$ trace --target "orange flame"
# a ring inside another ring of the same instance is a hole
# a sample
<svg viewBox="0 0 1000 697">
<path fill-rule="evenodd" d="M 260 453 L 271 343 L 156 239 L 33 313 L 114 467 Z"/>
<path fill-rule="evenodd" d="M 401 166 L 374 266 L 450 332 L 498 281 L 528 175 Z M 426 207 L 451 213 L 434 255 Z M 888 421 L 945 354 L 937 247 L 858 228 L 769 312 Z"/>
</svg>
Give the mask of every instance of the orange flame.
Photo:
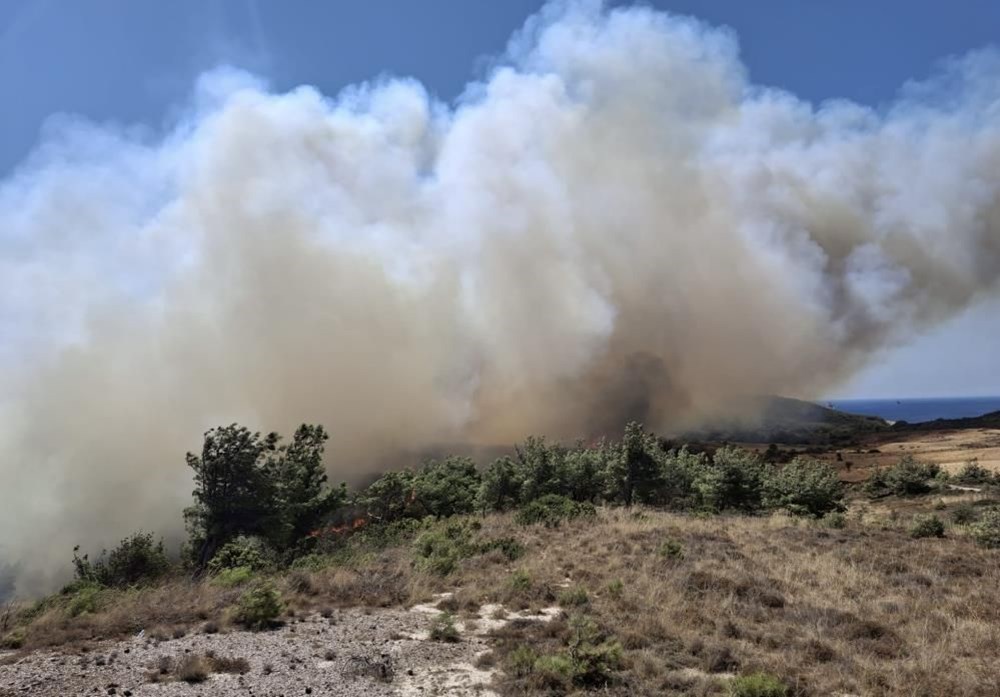
<svg viewBox="0 0 1000 697">
<path fill-rule="evenodd" d="M 353 532 L 365 526 L 367 522 L 364 518 L 360 517 L 353 520 L 352 522 L 337 526 L 332 526 L 315 530 L 309 533 L 309 537 L 317 537 L 329 535 L 340 535 L 346 533 Z"/>
</svg>

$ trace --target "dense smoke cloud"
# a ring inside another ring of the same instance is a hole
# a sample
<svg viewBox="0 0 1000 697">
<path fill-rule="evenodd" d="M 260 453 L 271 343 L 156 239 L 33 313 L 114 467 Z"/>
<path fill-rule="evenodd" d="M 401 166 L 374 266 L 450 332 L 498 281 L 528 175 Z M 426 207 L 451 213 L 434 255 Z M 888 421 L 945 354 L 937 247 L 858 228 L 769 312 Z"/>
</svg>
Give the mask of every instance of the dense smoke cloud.
<svg viewBox="0 0 1000 697">
<path fill-rule="evenodd" d="M 288 433 L 300 422 L 320 422 L 332 432 L 328 461 L 334 478 L 354 479 L 405 453 L 448 442 L 508 443 L 533 432 L 568 439 L 618 430 L 627 417 L 664 431 L 713 416 L 742 394 L 820 395 L 864 364 L 871 353 L 949 316 L 995 286 L 1000 255 L 1000 58 L 985 52 L 951 62 L 933 81 L 905 86 L 895 104 L 879 112 L 844 101 L 814 106 L 785 92 L 749 85 L 731 33 L 640 7 L 607 11 L 591 1 L 551 5 L 529 21 L 485 80 L 471 84 L 455 105 L 441 104 L 412 80 L 383 80 L 327 97 L 308 87 L 277 95 L 248 75 L 218 70 L 202 77 L 182 119 L 166 135 L 106 128 L 65 118 L 50 124 L 36 152 L 0 188 L 0 329 L 4 337 L 0 433 L 0 556 L 18 561 L 26 588 L 51 579 L 76 543 L 107 545 L 136 528 L 176 533 L 192 485 L 182 457 L 207 427 L 232 421 Z"/>
</svg>

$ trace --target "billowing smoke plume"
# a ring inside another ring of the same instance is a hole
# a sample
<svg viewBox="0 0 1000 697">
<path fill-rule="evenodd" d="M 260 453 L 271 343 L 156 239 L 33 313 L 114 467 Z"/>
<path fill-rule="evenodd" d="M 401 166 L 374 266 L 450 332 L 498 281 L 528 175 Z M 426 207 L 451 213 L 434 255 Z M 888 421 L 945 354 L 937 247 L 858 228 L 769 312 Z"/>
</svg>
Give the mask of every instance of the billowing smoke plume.
<svg viewBox="0 0 1000 697">
<path fill-rule="evenodd" d="M 334 479 L 353 479 L 400 454 L 446 442 L 507 443 L 531 433 L 570 438 L 617 430 L 630 417 L 662 430 L 712 415 L 737 396 L 755 394 L 818 395 L 862 366 L 873 352 L 964 307 L 995 285 L 1000 262 L 1000 61 L 992 52 L 957 59 L 932 81 L 907 86 L 894 104 L 880 112 L 842 101 L 815 107 L 785 92 L 749 85 L 731 33 L 645 9 L 605 10 L 592 1 L 552 5 L 527 23 L 486 79 L 471 84 L 455 105 L 439 103 L 413 80 L 388 80 L 352 87 L 331 99 L 308 87 L 276 95 L 247 75 L 219 70 L 203 77 L 183 119 L 165 135 L 113 129 L 69 120 L 53 123 L 33 156 L 0 186 L 0 329 L 4 337 L 0 430 L 0 556 L 19 561 L 23 580 L 40 580 L 65 561 L 74 543 L 110 544 L 132 529 L 176 531 L 192 485 L 182 457 L 211 425 L 233 422 L 287 432 L 300 422 L 322 422 L 332 433 L 329 461 Z"/>
</svg>

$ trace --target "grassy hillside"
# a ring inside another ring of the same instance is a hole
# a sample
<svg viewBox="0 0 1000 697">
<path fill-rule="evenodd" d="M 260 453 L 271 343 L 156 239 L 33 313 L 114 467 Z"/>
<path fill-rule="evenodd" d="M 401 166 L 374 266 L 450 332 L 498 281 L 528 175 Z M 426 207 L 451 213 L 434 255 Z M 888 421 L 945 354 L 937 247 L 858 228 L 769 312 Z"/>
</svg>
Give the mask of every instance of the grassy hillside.
<svg viewBox="0 0 1000 697">
<path fill-rule="evenodd" d="M 460 622 L 491 602 L 507 610 L 560 608 L 554 621 L 513 621 L 491 635 L 492 653 L 480 661 L 496 667 L 495 687 L 504 694 L 560 694 L 599 688 L 602 694 L 724 694 L 740 686 L 740 676 L 763 674 L 787 688 L 786 694 L 953 695 L 995 694 L 1000 685 L 994 668 L 1000 655 L 1000 570 L 998 552 L 975 545 L 962 525 L 949 524 L 944 537 L 914 538 L 909 513 L 901 518 L 884 500 L 879 504 L 855 503 L 848 515 L 813 522 L 786 516 L 690 516 L 643 508 L 602 508 L 556 525 L 522 524 L 514 514 L 457 517 L 374 528 L 343 537 L 327 554 L 311 556 L 295 568 L 252 573 L 238 578 L 168 578 L 152 586 L 126 590 L 69 591 L 26 608 L 16 620 L 14 634 L 25 649 L 57 646 L 73 652 L 142 630 L 159 642 L 190 632 L 238 631 L 241 598 L 265 581 L 274 588 L 283 608 L 280 619 L 347 606 L 406 607 L 452 591 L 442 605 Z M 941 518 L 967 520 L 968 501 L 923 497 L 922 509 L 937 508 Z"/>
</svg>

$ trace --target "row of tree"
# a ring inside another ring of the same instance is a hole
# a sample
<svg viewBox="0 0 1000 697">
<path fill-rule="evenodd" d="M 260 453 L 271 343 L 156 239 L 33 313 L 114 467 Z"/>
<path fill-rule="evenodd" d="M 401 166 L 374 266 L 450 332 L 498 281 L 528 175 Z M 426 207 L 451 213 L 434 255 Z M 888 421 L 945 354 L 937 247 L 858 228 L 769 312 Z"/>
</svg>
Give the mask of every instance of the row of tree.
<svg viewBox="0 0 1000 697">
<path fill-rule="evenodd" d="M 199 568 L 205 568 L 223 546 L 240 536 L 256 537 L 291 556 L 308 551 L 315 538 L 309 534 L 330 524 L 332 518 L 345 510 L 359 513 L 368 523 L 389 523 L 403 519 L 516 509 L 548 495 L 581 502 L 632 505 L 638 503 L 688 511 L 752 513 L 780 507 L 794 514 L 817 517 L 842 508 L 843 488 L 831 466 L 800 458 L 783 465 L 768 464 L 752 451 L 731 447 L 720 448 L 711 454 L 670 448 L 636 423 L 629 423 L 621 441 L 569 447 L 532 437 L 481 471 L 470 458 L 454 457 L 428 461 L 419 469 L 387 472 L 362 490 L 350 494 L 345 485 L 329 487 L 322 460 L 328 435 L 322 426 L 302 425 L 287 445 L 274 433 L 262 436 L 235 424 L 207 432 L 201 454 L 186 457 L 195 474 L 194 505 L 184 511 L 189 530 L 188 557 Z"/>
</svg>

